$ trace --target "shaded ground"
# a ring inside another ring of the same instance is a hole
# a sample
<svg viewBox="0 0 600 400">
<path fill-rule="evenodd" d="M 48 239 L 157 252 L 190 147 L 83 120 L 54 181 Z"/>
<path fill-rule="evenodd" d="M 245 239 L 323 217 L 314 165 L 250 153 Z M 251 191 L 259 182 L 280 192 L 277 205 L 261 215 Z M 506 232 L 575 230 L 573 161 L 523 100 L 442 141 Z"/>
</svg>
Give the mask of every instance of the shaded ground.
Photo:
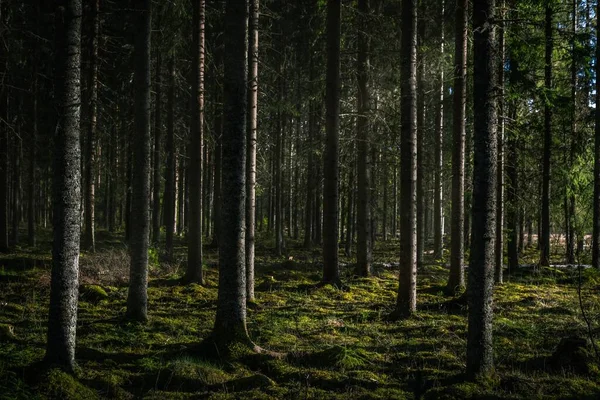
<svg viewBox="0 0 600 400">
<path fill-rule="evenodd" d="M 350 260 L 345 258 L 344 281 L 351 289 L 343 292 L 329 286 L 314 288 L 320 277 L 318 254 L 289 244 L 289 254 L 284 258 L 273 258 L 265 247 L 257 248 L 257 307 L 248 311 L 248 328 L 254 341 L 265 348 L 290 354 L 281 361 L 239 349 L 231 359 L 206 359 L 195 347 L 212 329 L 216 304 L 217 271 L 215 250 L 206 249 L 207 286 L 179 286 L 176 281 L 183 269 L 180 264 L 162 265 L 153 251 L 149 301 L 150 323 L 142 325 L 121 322 L 127 294 L 127 253 L 117 239 L 106 235 L 99 254 L 82 256 L 82 292 L 79 311 L 77 357 L 80 369 L 76 380 L 57 372 L 40 378 L 29 368 L 43 357 L 49 292 L 49 254 L 25 248 L 0 258 L 0 399 L 27 398 L 147 398 L 284 399 L 331 398 L 349 399 L 476 398 L 600 398 L 599 371 L 591 357 L 586 373 L 552 363 L 551 356 L 562 337 L 587 336 L 587 328 L 581 316 L 577 293 L 578 274 L 576 269 L 519 270 L 506 277 L 509 281 L 495 290 L 495 355 L 498 374 L 488 382 L 465 383 L 461 374 L 465 366 L 467 308 L 443 295 L 447 269 L 432 263 L 419 272 L 418 314 L 402 322 L 385 322 L 392 309 L 397 291 L 397 242 L 379 243 L 375 256 L 378 267 L 375 278 L 361 279 L 352 278 Z M 582 271 L 584 306 L 591 321 L 594 335 L 598 337 L 600 274 L 590 269 Z M 41 242 L 40 248 L 49 249 L 49 242 Z M 183 260 L 184 247 L 176 249 Z"/>
</svg>

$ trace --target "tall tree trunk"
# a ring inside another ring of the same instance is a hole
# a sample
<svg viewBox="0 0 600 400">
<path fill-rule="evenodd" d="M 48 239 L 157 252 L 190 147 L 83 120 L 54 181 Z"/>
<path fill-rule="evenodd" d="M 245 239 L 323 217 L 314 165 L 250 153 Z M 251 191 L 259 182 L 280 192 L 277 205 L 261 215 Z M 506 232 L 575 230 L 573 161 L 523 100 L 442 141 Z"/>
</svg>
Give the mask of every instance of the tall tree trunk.
<svg viewBox="0 0 600 400">
<path fill-rule="evenodd" d="M 213 223 L 214 227 L 213 238 L 211 246 L 216 248 L 219 244 L 219 240 L 221 221 L 221 206 L 222 200 L 221 193 L 222 181 L 221 177 L 222 163 L 222 139 L 224 124 L 224 115 L 222 106 L 218 105 L 222 103 L 223 97 L 223 93 L 222 88 L 218 88 L 216 96 L 215 119 L 216 130 L 215 135 L 214 166 L 213 199 Z M 223 53 L 217 50 L 216 55 L 216 62 L 217 68 L 222 65 Z"/>
<path fill-rule="evenodd" d="M 150 71 L 151 25 L 151 0 L 134 0 L 134 10 L 136 18 L 135 55 L 135 71 L 134 78 L 135 96 L 134 100 L 135 112 L 135 129 L 134 133 L 132 195 L 130 246 L 131 259 L 129 289 L 127 301 L 127 317 L 132 320 L 143 322 L 147 320 L 148 251 L 149 247 L 149 230 L 150 226 L 149 213 L 150 183 L 149 179 L 150 165 Z"/>
<path fill-rule="evenodd" d="M 593 223 L 592 246 L 592 266 L 596 269 L 600 269 L 600 108 L 596 107 L 595 114 L 595 135 L 594 158 L 594 187 L 593 210 Z M 596 35 L 600 38 L 600 2 L 598 2 L 596 10 Z M 600 104 L 600 79 L 596 79 L 596 104 Z M 600 63 L 595 63 L 596 76 L 600 76 Z M 596 59 L 600 61 L 600 46 L 596 46 Z"/>
<path fill-rule="evenodd" d="M 465 135 L 466 101 L 467 46 L 468 16 L 468 0 L 457 0 L 455 15 L 456 26 L 455 31 L 454 85 L 453 104 L 453 139 L 452 162 L 452 207 L 450 272 L 447 289 L 450 294 L 454 294 L 465 286 L 464 267 L 464 228 L 465 210 L 464 205 L 465 183 Z"/>
<path fill-rule="evenodd" d="M 312 95 L 309 101 L 308 130 L 308 135 L 307 146 L 308 150 L 306 174 L 307 174 L 307 180 L 305 208 L 304 244 L 305 249 L 309 249 L 312 247 L 314 230 L 314 217 L 315 179 L 314 159 L 316 119 L 315 113 L 316 109 Z M 311 94 L 316 73 L 314 63 L 314 56 L 312 51 L 310 51 L 309 60 L 310 88 Z"/>
<path fill-rule="evenodd" d="M 496 179 L 497 183 L 496 190 L 496 222 L 495 255 L 495 282 L 499 284 L 503 283 L 504 242 L 503 238 L 504 212 L 504 146 L 505 122 L 504 81 L 505 51 L 505 32 L 506 26 L 504 22 L 505 16 L 505 0 L 500 0 L 499 9 L 499 13 L 498 46 L 499 56 L 497 70 L 498 70 L 497 77 L 498 96 L 497 105 L 498 115 L 497 138 L 497 175 Z"/>
<path fill-rule="evenodd" d="M 252 303 L 255 299 L 254 290 L 254 269 L 255 247 L 256 191 L 256 171 L 257 163 L 256 159 L 257 139 L 258 107 L 258 78 L 259 12 L 259 0 L 250 0 L 248 57 L 249 61 L 249 72 L 248 79 L 249 83 L 248 102 L 247 151 L 246 167 L 247 181 L 246 194 L 246 239 L 245 246 L 246 268 L 246 281 L 247 301 Z"/>
<path fill-rule="evenodd" d="M 162 126 L 162 58 L 160 51 L 157 51 L 156 70 L 155 114 L 154 143 L 153 176 L 153 196 L 152 219 L 152 243 L 157 246 L 160 240 L 160 211 L 161 171 L 161 148 Z"/>
<path fill-rule="evenodd" d="M 544 146 L 542 168 L 542 198 L 541 221 L 540 250 L 540 266 L 548 266 L 550 261 L 550 179 L 552 136 L 552 106 L 550 96 L 553 84 L 552 79 L 553 28 L 553 9 L 551 5 L 546 5 L 545 18 L 545 91 L 546 97 L 544 111 Z"/>
<path fill-rule="evenodd" d="M 350 170 L 349 175 L 347 195 L 348 200 L 347 203 L 346 216 L 347 220 L 346 227 L 345 256 L 350 257 L 351 256 L 352 234 L 351 234 L 354 223 L 353 219 L 354 201 L 354 181 L 355 163 L 351 162 L 349 166 Z"/>
<path fill-rule="evenodd" d="M 163 198 L 164 204 L 164 218 L 166 229 L 165 240 L 166 238 L 165 249 L 167 258 L 170 262 L 173 257 L 173 243 L 175 228 L 176 198 L 176 164 L 174 128 L 175 87 L 175 60 L 172 55 L 169 60 L 169 79 L 167 97 L 167 134 L 165 146 L 166 156 L 166 169 L 165 189 Z"/>
<path fill-rule="evenodd" d="M 184 278 L 185 282 L 195 282 L 203 285 L 202 250 L 202 172 L 203 154 L 204 112 L 204 73 L 205 51 L 205 0 L 193 0 L 193 31 L 192 94 L 192 114 L 190 131 L 191 141 L 189 175 L 189 211 L 188 215 L 189 223 L 187 271 Z"/>
<path fill-rule="evenodd" d="M 435 140 L 435 162 L 434 166 L 435 170 L 434 185 L 434 258 L 439 259 L 443 258 L 443 232 L 444 228 L 443 221 L 443 189 L 442 185 L 443 179 L 443 153 L 442 149 L 443 145 L 444 123 L 444 73 L 443 64 L 440 64 L 438 75 L 439 79 L 436 96 L 436 103 Z M 444 22 L 445 18 L 445 13 L 444 0 L 441 1 L 441 12 L 440 29 L 441 33 L 440 48 L 440 56 L 444 58 L 445 38 L 444 32 L 445 26 Z"/>
<path fill-rule="evenodd" d="M 278 56 L 279 60 L 277 90 L 277 100 L 278 108 L 276 118 L 275 151 L 275 155 L 273 167 L 274 168 L 275 210 L 274 216 L 275 228 L 275 252 L 280 257 L 283 253 L 284 241 L 283 188 L 283 176 L 282 171 L 284 167 L 284 160 L 283 153 L 284 141 L 283 136 L 284 132 L 283 121 L 285 117 L 282 109 L 284 87 L 283 82 L 285 78 L 283 75 L 285 73 L 283 64 L 284 60 L 284 53 L 285 49 L 281 43 Z"/>
<path fill-rule="evenodd" d="M 416 84 L 417 78 L 417 56 L 416 52 L 417 42 L 417 0 L 402 0 L 403 30 L 401 48 L 401 173 L 401 212 L 400 267 L 399 288 L 395 313 L 399 316 L 408 316 L 416 312 L 417 236 L 416 194 L 417 130 Z"/>
<path fill-rule="evenodd" d="M 507 192 L 506 195 L 506 214 L 508 235 L 507 242 L 508 268 L 509 273 L 517 269 L 519 262 L 519 244 L 520 242 L 519 233 L 522 232 L 519 225 L 519 211 L 518 188 L 518 139 L 514 133 L 510 132 L 507 138 L 506 177 Z M 516 105 L 511 105 L 512 110 L 510 111 L 511 117 L 516 117 Z"/>
<path fill-rule="evenodd" d="M 13 145 L 12 186 L 12 202 L 11 206 L 12 216 L 12 243 L 16 246 L 19 242 L 19 227 L 21 220 L 21 174 L 22 152 L 22 141 L 19 131 L 13 138 Z"/>
<path fill-rule="evenodd" d="M 425 120 L 425 61 L 424 57 L 425 51 L 425 40 L 426 26 L 424 20 L 426 13 L 425 6 L 425 2 L 421 2 L 421 23 L 418 23 L 418 39 L 417 58 L 419 61 L 417 64 L 417 163 L 417 179 L 416 183 L 417 189 L 417 240 L 417 268 L 422 267 L 426 240 L 426 233 L 427 229 L 426 220 L 425 187 L 425 168 L 424 164 L 425 160 L 424 156 Z"/>
<path fill-rule="evenodd" d="M 28 243 L 31 247 L 36 245 L 36 234 L 35 230 L 36 226 L 35 204 L 36 192 L 36 184 L 40 184 L 36 180 L 36 152 L 38 129 L 38 98 L 39 94 L 38 89 L 38 70 L 37 65 L 34 68 L 34 74 L 33 78 L 34 82 L 33 96 L 32 125 L 31 136 L 29 142 L 29 162 L 27 200 L 28 235 Z M 35 54 L 39 57 L 39 52 L 36 46 Z"/>
<path fill-rule="evenodd" d="M 569 165 L 569 170 L 573 165 L 576 157 L 579 151 L 579 138 L 577 130 L 577 90 L 578 82 L 576 57 L 577 45 L 577 30 L 578 20 L 577 16 L 579 0 L 572 0 L 572 39 L 571 48 L 572 54 L 571 69 L 571 143 Z M 575 236 L 575 232 L 573 220 L 575 212 L 575 208 L 576 200 L 574 190 L 569 194 L 567 190 L 565 213 L 566 219 L 566 234 L 567 238 L 566 245 L 566 261 L 571 264 L 575 262 L 575 254 L 574 250 Z M 569 184 L 565 186 L 568 188 Z"/>
<path fill-rule="evenodd" d="M 249 342 L 246 326 L 246 299 L 245 244 L 246 156 L 247 83 L 247 44 L 248 0 L 227 0 L 225 20 L 224 83 L 224 112 L 227 117 L 224 122 L 222 142 L 222 201 L 221 230 L 219 240 L 219 291 L 213 336 L 219 343 L 226 344 L 236 341 Z"/>
<path fill-rule="evenodd" d="M 472 225 L 472 233 L 468 282 L 468 299 L 467 376 L 472 379 L 490 374 L 493 369 L 493 356 L 492 333 L 494 271 L 496 199 L 497 137 L 496 125 L 498 121 L 495 101 L 497 62 L 495 57 L 497 53 L 496 42 L 493 25 L 495 24 L 495 0 L 483 0 L 473 3 L 474 57 L 474 155 Z"/>
<path fill-rule="evenodd" d="M 90 41 L 90 58 L 88 82 L 88 100 L 89 124 L 88 128 L 85 152 L 85 209 L 84 213 L 85 219 L 85 225 L 83 242 L 86 249 L 95 253 L 95 194 L 96 162 L 96 144 L 98 89 L 98 47 L 99 25 L 99 6 L 100 0 L 92 0 L 92 27 Z"/>
<path fill-rule="evenodd" d="M 323 283 L 329 283 L 335 285 L 341 285 L 339 273 L 339 252 L 338 248 L 339 232 L 338 216 L 339 198 L 339 157 L 340 91 L 341 86 L 340 71 L 341 0 L 328 0 L 327 7 L 327 57 L 326 80 L 326 137 L 323 167 L 324 175 L 323 204 Z"/>
<path fill-rule="evenodd" d="M 81 25 L 82 11 L 81 0 L 68 0 L 64 7 L 57 7 L 57 52 L 55 86 L 57 90 L 58 126 L 55 142 L 53 205 L 53 243 L 49 314 L 45 363 L 58 366 L 72 373 L 75 366 L 75 350 L 78 296 L 80 237 L 80 201 L 81 181 L 80 160 L 81 156 L 80 139 L 80 95 Z"/>
</svg>

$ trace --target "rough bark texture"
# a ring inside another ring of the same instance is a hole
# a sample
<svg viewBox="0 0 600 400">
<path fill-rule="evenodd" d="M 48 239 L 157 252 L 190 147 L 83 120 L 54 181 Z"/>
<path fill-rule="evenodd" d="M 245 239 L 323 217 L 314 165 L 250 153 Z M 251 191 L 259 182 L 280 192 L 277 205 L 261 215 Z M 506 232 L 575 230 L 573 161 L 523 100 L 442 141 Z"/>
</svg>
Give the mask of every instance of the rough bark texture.
<svg viewBox="0 0 600 400">
<path fill-rule="evenodd" d="M 152 243 L 157 246 L 160 240 L 160 211 L 161 173 L 161 149 L 162 127 L 162 58 L 159 50 L 157 55 L 156 66 L 156 77 L 155 82 L 156 84 L 154 124 L 154 140 L 153 173 L 153 196 L 152 219 Z"/>
<path fill-rule="evenodd" d="M 402 27 L 401 74 L 402 78 L 401 89 L 401 222 L 399 291 L 397 300 L 396 313 L 401 316 L 408 316 L 416 311 L 417 244 L 416 185 L 417 138 L 416 75 L 417 58 L 416 54 L 417 40 L 417 0 L 402 0 Z"/>
<path fill-rule="evenodd" d="M 423 265 L 423 259 L 426 241 L 425 194 L 424 138 L 425 138 L 425 74 L 425 58 L 424 60 L 425 48 L 424 44 L 425 38 L 425 23 L 418 23 L 418 45 L 417 86 L 417 180 L 416 182 L 417 190 L 417 268 Z M 425 3 L 421 1 L 421 21 L 425 14 Z"/>
<path fill-rule="evenodd" d="M 550 179 L 552 136 L 552 110 L 551 99 L 545 100 L 544 117 L 544 150 L 542 166 L 542 201 L 541 220 L 540 253 L 540 266 L 549 266 L 550 258 Z M 545 25 L 545 84 L 546 96 L 550 96 L 550 92 L 552 89 L 552 74 L 553 30 L 552 26 L 553 22 L 553 8 L 549 5 L 546 6 Z"/>
<path fill-rule="evenodd" d="M 256 205 L 256 159 L 257 137 L 258 107 L 258 49 L 259 39 L 258 35 L 259 9 L 259 0 L 250 0 L 249 37 L 248 58 L 249 56 L 249 71 L 248 116 L 247 139 L 247 150 L 246 171 L 247 175 L 246 222 L 246 240 L 245 244 L 247 301 L 254 301 L 254 269 L 255 247 L 255 227 Z"/>
<path fill-rule="evenodd" d="M 150 170 L 150 86 L 151 12 L 151 0 L 135 0 L 134 9 L 136 20 L 134 89 L 135 125 L 133 144 L 132 187 L 132 198 L 130 244 L 130 251 L 131 259 L 129 289 L 127 301 L 127 317 L 132 320 L 143 322 L 147 320 L 148 251 L 149 247 L 149 208 L 150 186 L 149 174 Z"/>
<path fill-rule="evenodd" d="M 59 112 L 57 133 L 55 140 L 53 215 L 53 244 L 49 315 L 45 361 L 51 365 L 56 365 L 72 373 L 75 363 L 75 348 L 79 274 L 81 182 L 80 113 L 81 100 L 80 96 L 81 24 L 82 11 L 81 0 L 68 0 L 63 7 L 57 7 L 57 53 L 55 77 L 56 98 Z"/>
<path fill-rule="evenodd" d="M 88 110 L 89 116 L 85 155 L 85 207 L 84 216 L 85 221 L 84 238 L 83 242 L 86 249 L 92 252 L 95 252 L 95 189 L 96 167 L 96 145 L 98 90 L 98 47 L 99 25 L 99 6 L 100 0 L 91 0 L 92 10 L 92 27 L 90 41 L 90 52 L 88 84 Z"/>
<path fill-rule="evenodd" d="M 202 251 L 202 170 L 204 121 L 204 70 L 205 48 L 205 0 L 193 0 L 193 50 L 192 73 L 192 114 L 190 131 L 191 141 L 189 175 L 189 181 L 188 185 L 190 206 L 188 215 L 189 219 L 188 252 L 187 267 L 185 281 L 203 284 Z"/>
<path fill-rule="evenodd" d="M 455 15 L 456 26 L 455 31 L 454 85 L 453 102 L 453 138 L 452 161 L 452 205 L 451 238 L 450 272 L 448 284 L 448 291 L 453 294 L 465 286 L 464 267 L 464 230 L 463 226 L 465 214 L 464 202 L 465 184 L 465 129 L 466 107 L 466 84 L 467 62 L 468 0 L 457 0 Z"/>
<path fill-rule="evenodd" d="M 595 136 L 594 159 L 594 187 L 593 210 L 593 225 L 592 248 L 592 266 L 597 269 L 600 269 L 600 108 L 597 107 L 595 113 Z M 600 2 L 598 2 L 596 13 L 597 22 L 596 29 L 596 33 L 600 38 Z M 596 104 L 600 104 L 600 79 L 596 79 Z M 596 46 L 596 58 L 600 60 L 600 46 Z M 600 63 L 596 63 L 596 74 L 600 77 Z"/>
<path fill-rule="evenodd" d="M 6 121 L 8 121 L 7 115 L 8 101 L 8 86 L 3 83 L 0 87 L 0 252 L 4 253 L 9 251 L 8 233 L 8 145 L 8 127 Z M 0 73 L 5 76 L 8 62 L 4 54 L 0 54 Z M 0 22 L 4 27 L 7 23 L 7 12 L 0 16 Z"/>
<path fill-rule="evenodd" d="M 340 90 L 341 86 L 340 73 L 341 0 L 328 0 L 327 7 L 327 57 L 326 80 L 326 137 L 323 167 L 324 178 L 323 195 L 323 283 L 328 283 L 336 285 L 340 285 L 338 244 L 339 234 L 338 212 L 339 204 L 339 136 Z"/>
<path fill-rule="evenodd" d="M 166 156 L 166 169 L 164 200 L 164 205 L 165 237 L 166 241 L 165 248 L 167 259 L 171 260 L 173 256 L 173 241 L 175 229 L 176 197 L 176 170 L 175 149 L 174 126 L 175 88 L 175 61 L 173 56 L 169 61 L 169 83 L 167 97 L 168 104 L 167 121 L 167 134 L 165 146 Z"/>
<path fill-rule="evenodd" d="M 496 202 L 496 231 L 495 254 L 495 282 L 499 284 L 503 282 L 503 276 L 504 242 L 503 238 L 504 212 L 504 138 L 505 132 L 504 101 L 504 75 L 505 53 L 505 26 L 504 22 L 505 16 L 505 0 L 500 0 L 498 36 L 498 49 L 499 53 L 497 78 L 499 93 L 497 104 L 498 112 L 497 143 L 497 171 Z"/>
<path fill-rule="evenodd" d="M 493 368 L 492 325 L 493 309 L 492 311 L 494 275 L 494 261 L 496 188 L 497 140 L 496 133 L 497 116 L 495 100 L 495 90 L 497 66 L 495 56 L 497 52 L 493 24 L 495 16 L 495 0 L 482 0 L 474 3 L 473 18 L 474 40 L 474 157 L 473 184 L 472 231 L 468 280 L 468 302 L 467 373 L 470 378 L 489 374 Z"/>
<path fill-rule="evenodd" d="M 435 153 L 434 170 L 435 170 L 434 183 L 434 257 L 440 260 L 443 256 L 443 235 L 444 231 L 443 214 L 443 153 L 442 149 L 443 145 L 444 125 L 444 69 L 440 64 L 440 69 L 438 73 L 438 79 L 436 91 L 436 100 L 435 135 Z M 444 57 L 444 42 L 445 38 L 444 31 L 444 0 L 442 0 L 440 6 L 441 10 L 440 29 L 441 33 L 440 48 L 440 57 Z"/>
<path fill-rule="evenodd" d="M 369 0 L 358 0 L 358 9 L 361 23 L 359 25 L 357 69 L 358 89 L 357 145 L 357 250 L 357 258 L 356 273 L 360 276 L 368 276 L 372 273 L 371 234 L 370 196 L 371 186 L 371 168 L 369 154 L 369 113 L 370 109 L 369 82 L 369 57 L 370 39 L 365 27 L 368 23 L 369 7 Z"/>
<path fill-rule="evenodd" d="M 518 139 L 514 133 L 511 131 L 507 137 L 507 154 L 505 167 L 506 171 L 506 215 L 508 235 L 507 240 L 508 273 L 515 270 L 518 266 L 519 260 L 518 260 L 520 241 L 520 237 L 523 232 L 520 225 L 519 220 L 518 187 Z M 512 106 L 511 115 L 511 121 L 516 117 L 516 107 Z"/>
<path fill-rule="evenodd" d="M 226 5 L 224 45 L 224 112 L 227 117 L 224 121 L 224 127 L 222 141 L 222 201 L 221 230 L 219 240 L 219 285 L 216 318 L 214 329 L 214 338 L 222 343 L 249 339 L 246 327 L 246 284 L 245 261 L 245 236 L 246 132 L 247 106 L 247 48 L 248 0 L 227 0 Z"/>
</svg>

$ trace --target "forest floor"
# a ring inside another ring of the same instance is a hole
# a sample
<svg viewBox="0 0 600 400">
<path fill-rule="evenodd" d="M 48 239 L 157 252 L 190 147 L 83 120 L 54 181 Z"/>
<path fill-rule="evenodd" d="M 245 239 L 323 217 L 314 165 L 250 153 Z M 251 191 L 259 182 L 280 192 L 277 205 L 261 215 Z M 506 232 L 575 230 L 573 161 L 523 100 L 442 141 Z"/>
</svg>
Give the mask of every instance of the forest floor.
<svg viewBox="0 0 600 400">
<path fill-rule="evenodd" d="M 98 253 L 81 255 L 81 282 L 76 357 L 80 368 L 75 379 L 55 370 L 41 375 L 30 367 L 44 357 L 50 277 L 50 238 L 40 242 L 37 249 L 19 247 L 14 253 L 0 256 L 0 399 L 72 398 L 227 399 L 411 399 L 415 398 L 444 399 L 485 398 L 600 399 L 600 372 L 591 350 L 582 358 L 579 350 L 552 356 L 563 337 L 589 337 L 578 297 L 579 270 L 575 269 L 521 269 L 506 276 L 506 282 L 494 290 L 494 338 L 496 373 L 489 380 L 473 383 L 464 381 L 466 352 L 467 306 L 443 294 L 448 268 L 433 261 L 418 272 L 418 314 L 397 322 L 386 321 L 396 301 L 398 241 L 378 242 L 375 255 L 376 277 L 366 279 L 352 277 L 351 259 L 344 257 L 343 280 L 349 290 L 338 290 L 330 286 L 316 287 L 320 279 L 319 253 L 301 249 L 299 243 L 290 242 L 287 257 L 275 257 L 269 246 L 257 247 L 256 306 L 248 309 L 248 330 L 254 342 L 266 349 L 287 353 L 287 357 L 279 359 L 238 349 L 227 359 L 206 358 L 195 349 L 213 326 L 217 294 L 217 250 L 206 248 L 206 286 L 181 286 L 177 280 L 183 271 L 182 262 L 169 265 L 159 262 L 156 251 L 151 252 L 151 278 L 149 286 L 149 322 L 144 325 L 123 322 L 127 291 L 128 257 L 120 238 L 99 231 Z M 598 345 L 600 336 L 600 273 L 589 269 L 582 271 L 582 303 Z M 180 245 L 176 253 L 183 261 L 185 248 Z M 522 263 L 534 262 L 533 250 Z"/>
</svg>

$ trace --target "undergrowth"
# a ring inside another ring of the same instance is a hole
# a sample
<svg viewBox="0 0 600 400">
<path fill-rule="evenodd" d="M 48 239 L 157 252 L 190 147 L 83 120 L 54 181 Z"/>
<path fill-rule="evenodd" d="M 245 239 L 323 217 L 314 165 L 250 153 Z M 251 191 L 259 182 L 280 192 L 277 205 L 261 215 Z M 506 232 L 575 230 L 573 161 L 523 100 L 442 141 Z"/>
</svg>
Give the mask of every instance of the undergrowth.
<svg viewBox="0 0 600 400">
<path fill-rule="evenodd" d="M 398 242 L 377 243 L 374 278 L 354 278 L 352 260 L 341 256 L 343 280 L 350 290 L 342 291 L 330 286 L 318 287 L 320 268 L 318 253 L 302 249 L 299 243 L 289 242 L 286 257 L 275 257 L 269 248 L 257 247 L 256 306 L 248 309 L 248 330 L 254 342 L 267 349 L 288 354 L 282 359 L 240 351 L 226 358 L 206 358 L 196 346 L 210 334 L 215 315 L 217 294 L 217 255 L 214 249 L 205 249 L 206 285 L 179 285 L 180 261 L 166 265 L 155 254 L 149 287 L 149 323 L 142 325 L 123 322 L 127 294 L 126 277 L 128 257 L 120 241 L 106 234 L 97 254 L 82 254 L 82 280 L 77 333 L 77 360 L 79 368 L 75 378 L 54 370 L 39 376 L 30 368 L 44 356 L 49 292 L 50 253 L 23 247 L 0 259 L 0 399 L 74 398 L 225 399 L 293 399 L 322 398 L 358 399 L 569 398 L 600 398 L 600 375 L 593 361 L 587 374 L 551 364 L 551 357 L 562 337 L 587 336 L 577 297 L 577 272 L 573 269 L 524 269 L 507 273 L 506 282 L 495 289 L 494 339 L 496 372 L 492 379 L 473 383 L 464 381 L 467 321 L 467 309 L 443 294 L 448 267 L 432 262 L 419 271 L 418 314 L 393 324 L 385 319 L 393 309 L 398 285 L 397 274 Z M 598 338 L 600 274 L 588 269 L 583 274 L 584 307 L 595 325 L 594 335 Z M 179 243 L 176 255 L 183 260 L 185 248 Z M 49 248 L 49 243 L 41 243 L 40 248 Z M 12 333 L 2 336 L 3 329 Z"/>
</svg>

